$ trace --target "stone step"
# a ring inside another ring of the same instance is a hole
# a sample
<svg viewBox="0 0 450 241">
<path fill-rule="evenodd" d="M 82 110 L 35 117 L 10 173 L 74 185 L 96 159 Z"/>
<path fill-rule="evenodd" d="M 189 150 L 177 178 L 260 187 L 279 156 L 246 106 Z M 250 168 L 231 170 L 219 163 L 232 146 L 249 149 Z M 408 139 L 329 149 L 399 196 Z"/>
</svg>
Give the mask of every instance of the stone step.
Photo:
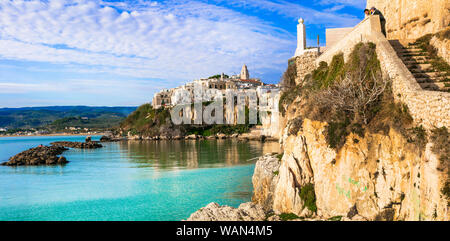
<svg viewBox="0 0 450 241">
<path fill-rule="evenodd" d="M 422 49 L 416 48 L 393 48 L 395 49 L 397 53 L 425 53 Z"/>
<path fill-rule="evenodd" d="M 419 84 L 423 89 L 432 90 L 445 90 L 447 88 L 444 83 L 440 82 L 436 83 L 419 83 Z"/>
<path fill-rule="evenodd" d="M 427 61 L 430 59 L 426 56 L 404 56 L 400 57 L 402 60 L 403 61 L 409 61 L 413 60 L 418 61 L 422 60 L 423 61 Z"/>
<path fill-rule="evenodd" d="M 421 53 L 417 52 L 419 53 L 398 53 L 398 56 L 401 57 L 428 57 L 425 53 Z"/>
<path fill-rule="evenodd" d="M 405 65 L 409 65 L 420 64 L 427 64 L 430 62 L 426 60 L 405 60 L 403 61 Z"/>
<path fill-rule="evenodd" d="M 406 64 L 406 66 L 409 70 L 418 69 L 425 70 L 430 68 L 433 66 L 430 64 Z"/>
<path fill-rule="evenodd" d="M 413 77 L 420 78 L 440 78 L 444 79 L 447 75 L 447 73 L 445 72 L 416 72 L 412 74 L 415 76 Z"/>
<path fill-rule="evenodd" d="M 441 79 L 436 78 L 424 77 L 415 77 L 417 82 L 420 83 L 450 83 L 450 82 L 449 82 L 445 79 L 439 78 Z"/>
</svg>

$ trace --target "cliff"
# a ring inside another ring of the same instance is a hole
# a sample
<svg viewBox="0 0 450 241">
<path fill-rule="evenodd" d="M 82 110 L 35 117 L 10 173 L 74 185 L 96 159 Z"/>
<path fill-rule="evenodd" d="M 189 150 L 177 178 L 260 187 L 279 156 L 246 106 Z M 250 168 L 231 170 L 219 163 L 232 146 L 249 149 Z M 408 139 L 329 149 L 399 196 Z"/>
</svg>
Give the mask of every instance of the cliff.
<svg viewBox="0 0 450 241">
<path fill-rule="evenodd" d="M 300 82 L 283 93 L 280 103 L 284 126 L 280 142 L 285 152 L 281 155 L 267 155 L 260 158 L 255 167 L 253 178 L 254 193 L 252 199 L 253 204 L 246 204 L 245 212 L 241 207 L 235 209 L 214 204 L 193 214 L 189 220 L 405 220 L 448 220 L 450 147 L 448 131 L 446 127 L 426 129 L 415 121 L 409 112 L 407 105 L 394 98 L 393 83 L 382 71 L 382 64 L 378 58 L 376 45 L 372 43 L 359 43 L 352 48 L 345 60 L 342 53 L 334 56 L 330 64 L 323 62 Z M 223 215 L 225 209 L 232 209 L 233 217 Z M 261 210 L 265 211 L 265 218 L 262 219 Z M 216 215 L 225 216 L 218 219 Z"/>
<path fill-rule="evenodd" d="M 426 34 L 435 33 L 450 25 L 450 2 L 447 0 L 395 0 L 367 0 L 367 8 L 375 7 L 381 11 L 386 20 L 386 30 L 388 39 L 416 39 Z"/>
<path fill-rule="evenodd" d="M 277 214 L 290 214 L 305 218 L 327 219 L 337 217 L 360 220 L 448 220 L 449 160 L 450 153 L 448 131 L 445 127 L 432 129 L 428 131 L 414 122 L 405 104 L 394 100 L 390 81 L 383 76 L 374 44 L 356 44 L 344 63 L 344 54 L 335 55 L 329 66 L 324 62 L 293 89 L 284 93 L 281 100 L 290 99 L 286 102 L 281 102 L 286 121 L 281 141 L 284 153 L 278 168 L 273 164 L 257 163 L 253 179 L 255 193 L 252 199 L 266 210 L 272 210 Z"/>
</svg>

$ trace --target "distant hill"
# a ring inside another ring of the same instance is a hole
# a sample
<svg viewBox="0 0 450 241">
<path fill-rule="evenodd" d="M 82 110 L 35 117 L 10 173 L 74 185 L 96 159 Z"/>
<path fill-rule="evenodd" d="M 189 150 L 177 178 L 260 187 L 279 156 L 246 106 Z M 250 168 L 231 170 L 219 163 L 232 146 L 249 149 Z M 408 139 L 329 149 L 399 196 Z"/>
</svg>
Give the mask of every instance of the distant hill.
<svg viewBox="0 0 450 241">
<path fill-rule="evenodd" d="M 67 126 L 72 126 L 92 128 L 108 128 L 117 125 L 131 113 L 136 110 L 137 107 L 100 107 L 78 106 L 51 106 L 47 107 L 35 107 L 13 108 L 0 108 L 0 128 L 17 129 L 40 128 L 47 127 L 53 129 L 62 129 Z"/>
</svg>

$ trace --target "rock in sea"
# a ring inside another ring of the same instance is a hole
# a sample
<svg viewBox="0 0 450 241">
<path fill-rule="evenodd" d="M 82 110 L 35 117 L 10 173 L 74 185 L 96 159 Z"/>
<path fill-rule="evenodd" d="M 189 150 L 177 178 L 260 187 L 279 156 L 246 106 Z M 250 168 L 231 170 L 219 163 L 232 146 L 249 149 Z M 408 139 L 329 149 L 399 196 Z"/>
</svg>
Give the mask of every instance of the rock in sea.
<svg viewBox="0 0 450 241">
<path fill-rule="evenodd" d="M 32 165 L 50 165 L 63 164 L 68 163 L 65 157 L 61 156 L 58 157 L 58 155 L 61 155 L 64 151 L 69 149 L 62 146 L 44 146 L 43 145 L 24 151 L 10 158 L 8 162 L 2 163 L 1 165 L 11 166 Z"/>
</svg>

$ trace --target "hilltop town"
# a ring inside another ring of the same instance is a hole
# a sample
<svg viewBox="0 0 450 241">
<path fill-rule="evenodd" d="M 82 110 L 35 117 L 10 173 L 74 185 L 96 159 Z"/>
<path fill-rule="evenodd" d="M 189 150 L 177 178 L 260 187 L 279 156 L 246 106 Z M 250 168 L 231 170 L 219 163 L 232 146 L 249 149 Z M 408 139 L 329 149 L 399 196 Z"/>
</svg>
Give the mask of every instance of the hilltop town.
<svg viewBox="0 0 450 241">
<path fill-rule="evenodd" d="M 203 78 L 189 82 L 184 85 L 170 89 L 164 89 L 157 93 L 155 93 L 152 102 L 153 109 L 158 109 L 162 107 L 172 107 L 181 103 L 183 97 L 182 91 L 188 91 L 193 101 L 195 97 L 194 89 L 199 86 L 205 92 L 210 89 L 220 90 L 225 98 L 227 90 L 228 91 L 250 90 L 248 89 L 256 90 L 256 91 L 260 97 L 263 93 L 274 91 L 279 91 L 279 85 L 275 84 L 266 84 L 257 78 L 250 78 L 250 75 L 246 65 L 243 65 L 239 75 L 234 75 L 230 77 L 224 74 L 212 76 L 208 78 Z M 211 101 L 205 96 L 201 96 L 200 99 L 204 99 L 204 101 Z"/>
</svg>

